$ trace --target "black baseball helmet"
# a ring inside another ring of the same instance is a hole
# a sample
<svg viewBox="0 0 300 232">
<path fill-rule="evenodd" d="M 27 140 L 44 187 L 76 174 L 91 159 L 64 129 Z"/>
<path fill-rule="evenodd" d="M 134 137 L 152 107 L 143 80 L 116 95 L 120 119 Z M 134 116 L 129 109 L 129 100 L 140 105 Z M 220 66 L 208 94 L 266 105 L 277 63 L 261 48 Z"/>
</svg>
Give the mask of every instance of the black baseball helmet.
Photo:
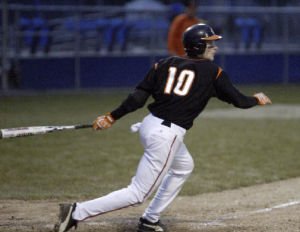
<svg viewBox="0 0 300 232">
<path fill-rule="evenodd" d="M 209 41 L 214 40 L 218 40 L 222 38 L 222 36 L 218 35 L 216 35 L 212 28 L 209 25 L 205 24 L 195 24 L 186 29 L 183 35 L 182 39 L 184 47 L 185 52 L 189 55 L 193 55 L 194 56 L 199 55 L 204 53 L 206 48 L 206 42 Z"/>
</svg>

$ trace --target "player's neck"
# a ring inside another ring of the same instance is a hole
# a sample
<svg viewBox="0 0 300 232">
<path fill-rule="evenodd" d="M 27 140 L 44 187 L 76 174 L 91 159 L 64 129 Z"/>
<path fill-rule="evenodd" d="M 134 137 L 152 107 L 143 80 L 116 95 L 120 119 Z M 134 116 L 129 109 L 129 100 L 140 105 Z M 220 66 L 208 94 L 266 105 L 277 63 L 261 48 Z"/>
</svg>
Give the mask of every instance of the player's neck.
<svg viewBox="0 0 300 232">
<path fill-rule="evenodd" d="M 186 56 L 186 57 L 194 59 L 204 59 L 202 55 L 199 55 L 189 54 L 187 55 Z"/>
</svg>

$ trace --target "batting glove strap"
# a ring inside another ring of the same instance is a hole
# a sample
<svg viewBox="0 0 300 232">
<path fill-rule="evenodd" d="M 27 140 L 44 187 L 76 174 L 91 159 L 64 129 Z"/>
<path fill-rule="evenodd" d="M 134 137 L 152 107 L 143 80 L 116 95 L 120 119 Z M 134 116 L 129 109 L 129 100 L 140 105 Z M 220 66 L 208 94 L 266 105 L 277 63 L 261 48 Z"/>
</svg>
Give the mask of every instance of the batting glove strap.
<svg viewBox="0 0 300 232">
<path fill-rule="evenodd" d="M 104 116 L 111 122 L 109 123 L 113 124 L 115 120 L 114 119 L 110 113 L 108 113 Z"/>
<path fill-rule="evenodd" d="M 103 116 L 98 117 L 95 121 L 93 125 L 93 129 L 96 130 L 103 130 L 107 129 L 111 127 L 115 120 L 114 119 L 109 112 L 108 114 L 107 114 Z"/>
<path fill-rule="evenodd" d="M 263 93 L 257 93 L 253 95 L 255 96 L 254 97 L 258 100 L 258 105 L 263 105 L 270 104 L 272 103 L 270 99 Z"/>
</svg>

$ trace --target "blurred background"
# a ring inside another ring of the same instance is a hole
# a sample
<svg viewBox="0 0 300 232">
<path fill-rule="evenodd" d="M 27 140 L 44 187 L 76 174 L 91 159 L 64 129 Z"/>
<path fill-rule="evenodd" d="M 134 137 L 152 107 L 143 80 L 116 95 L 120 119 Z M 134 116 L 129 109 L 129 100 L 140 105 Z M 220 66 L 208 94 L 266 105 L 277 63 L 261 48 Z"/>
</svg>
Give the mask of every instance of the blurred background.
<svg viewBox="0 0 300 232">
<path fill-rule="evenodd" d="M 1 0 L 1 25 L 0 50 L 1 54 L 0 73 L 0 93 L 13 93 L 22 91 L 67 90 L 75 90 L 108 87 L 133 87 L 140 81 L 154 62 L 169 55 L 167 47 L 167 39 L 170 26 L 174 18 L 185 11 L 184 1 L 168 0 L 136 0 L 130 1 L 101 0 Z M 219 49 L 215 62 L 227 72 L 235 84 L 292 84 L 300 82 L 300 32 L 299 28 L 300 14 L 300 0 L 195 0 L 197 17 L 206 21 L 214 28 L 216 33 L 222 35 L 223 39 L 217 42 Z"/>
<path fill-rule="evenodd" d="M 0 71 L 0 128 L 10 128 L 24 126 L 85 124 L 117 107 L 157 60 L 169 56 L 168 43 L 169 30 L 176 17 L 186 11 L 186 1 L 172 0 L 136 0 L 128 1 L 106 0 L 1 0 L 0 18 Z M 249 96 L 257 91 L 266 93 L 274 103 L 270 106 L 260 107 L 241 112 L 226 103 L 211 98 L 205 113 L 200 116 L 185 138 L 185 142 L 195 161 L 195 169 L 180 195 L 190 195 L 218 191 L 291 178 L 300 176 L 300 133 L 300 26 L 300 0 L 195 0 L 196 16 L 210 24 L 223 39 L 216 42 L 219 49 L 214 62 L 222 67 L 242 92 Z M 142 120 L 149 112 L 146 107 L 125 117 L 110 130 L 104 133 L 94 133 L 90 130 L 79 130 L 0 141 L 0 199 L 73 199 L 90 199 L 124 187 L 135 173 L 143 148 L 139 142 L 138 133 L 128 135 L 130 125 Z M 9 232 L 12 224 L 21 225 L 18 218 L 14 223 L 10 215 L 7 223 Z"/>
</svg>

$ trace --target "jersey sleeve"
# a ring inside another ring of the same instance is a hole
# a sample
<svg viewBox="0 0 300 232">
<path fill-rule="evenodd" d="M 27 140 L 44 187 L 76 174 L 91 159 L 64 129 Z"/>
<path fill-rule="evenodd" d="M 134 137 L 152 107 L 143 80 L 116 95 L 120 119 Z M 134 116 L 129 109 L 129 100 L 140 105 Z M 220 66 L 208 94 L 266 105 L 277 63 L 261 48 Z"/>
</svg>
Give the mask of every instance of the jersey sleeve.
<svg viewBox="0 0 300 232">
<path fill-rule="evenodd" d="M 150 95 L 149 93 L 141 89 L 136 89 L 135 91 L 128 95 L 128 97 L 123 101 L 121 105 L 111 112 L 112 117 L 116 120 L 120 119 L 122 117 L 127 114 L 136 110 L 144 106 L 147 100 Z"/>
<path fill-rule="evenodd" d="M 158 63 L 156 63 L 149 71 L 143 79 L 136 87 L 136 89 L 140 89 L 145 91 L 149 93 L 150 95 L 153 91 L 155 86 L 156 80 L 156 74 L 158 66 Z"/>
<path fill-rule="evenodd" d="M 217 98 L 221 100 L 234 105 L 235 107 L 244 109 L 252 107 L 258 104 L 258 102 L 256 98 L 251 96 L 247 96 L 243 94 L 236 88 L 235 88 L 227 74 L 222 69 L 221 71 L 219 67 L 218 75 L 217 73 L 216 80 L 214 81 L 215 93 Z"/>
<path fill-rule="evenodd" d="M 111 114 L 116 121 L 125 115 L 138 109 L 144 106 L 149 96 L 150 96 L 154 89 L 155 81 L 155 77 L 156 71 L 158 64 L 155 64 L 149 71 L 143 79 L 136 87 L 135 91 L 128 95 L 128 97 L 123 101 L 121 105 L 111 112 Z"/>
</svg>

